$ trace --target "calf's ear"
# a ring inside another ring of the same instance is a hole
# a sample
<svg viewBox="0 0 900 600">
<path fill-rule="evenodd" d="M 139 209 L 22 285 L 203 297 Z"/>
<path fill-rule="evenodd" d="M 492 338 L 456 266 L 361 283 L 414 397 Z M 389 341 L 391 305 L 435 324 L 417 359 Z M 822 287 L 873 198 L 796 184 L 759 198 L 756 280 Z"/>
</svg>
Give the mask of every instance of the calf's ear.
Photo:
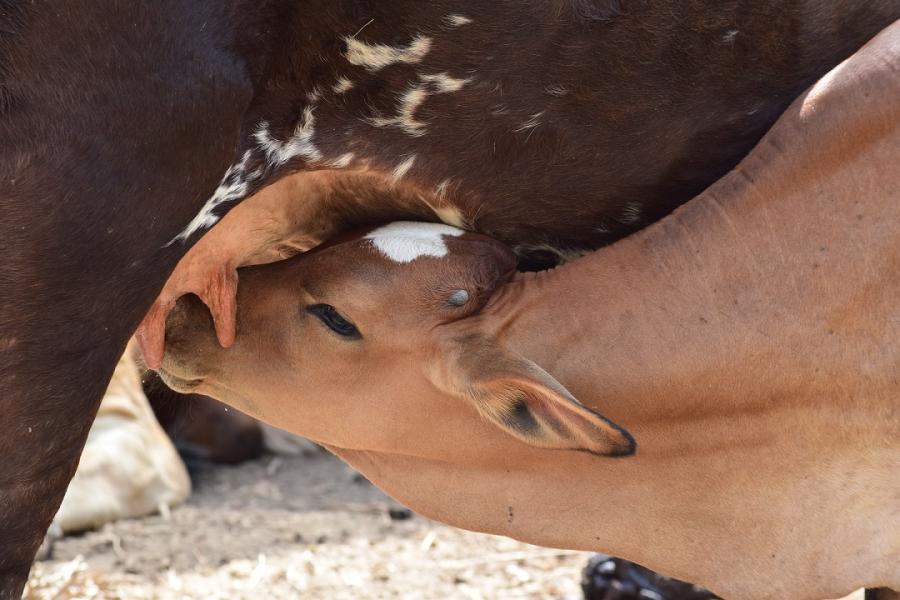
<svg viewBox="0 0 900 600">
<path fill-rule="evenodd" d="M 581 403 L 553 377 L 533 362 L 511 352 L 480 336 L 454 340 L 453 347 L 444 357 L 447 378 L 456 391 L 466 397 L 484 418 L 525 443 L 542 448 L 585 451 L 602 456 L 629 456 L 636 452 L 636 442 L 625 429 Z"/>
</svg>

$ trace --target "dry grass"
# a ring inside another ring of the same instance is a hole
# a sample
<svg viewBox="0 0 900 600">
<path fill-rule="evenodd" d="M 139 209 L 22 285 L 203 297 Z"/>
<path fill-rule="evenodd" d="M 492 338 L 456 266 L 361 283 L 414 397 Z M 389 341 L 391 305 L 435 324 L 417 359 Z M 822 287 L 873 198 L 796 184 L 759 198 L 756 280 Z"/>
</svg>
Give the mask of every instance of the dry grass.
<svg viewBox="0 0 900 600">
<path fill-rule="evenodd" d="M 35 564 L 25 598 L 45 600 L 86 599 L 217 599 L 306 598 L 324 599 L 395 598 L 436 599 L 579 598 L 578 580 L 588 554 L 537 548 L 508 539 L 457 530 L 419 517 L 396 521 L 387 516 L 391 501 L 332 457 L 321 453 L 303 457 L 272 457 L 236 468 L 219 467 L 201 474 L 190 502 L 166 515 L 113 523 L 100 531 L 64 539 L 55 547 L 53 560 Z"/>
</svg>

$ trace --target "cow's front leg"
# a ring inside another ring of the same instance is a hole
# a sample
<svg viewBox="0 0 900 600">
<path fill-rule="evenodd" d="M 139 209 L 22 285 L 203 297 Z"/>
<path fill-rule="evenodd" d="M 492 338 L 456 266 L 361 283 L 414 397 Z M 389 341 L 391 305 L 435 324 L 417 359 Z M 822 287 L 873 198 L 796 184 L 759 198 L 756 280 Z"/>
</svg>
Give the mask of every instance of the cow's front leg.
<svg viewBox="0 0 900 600">
<path fill-rule="evenodd" d="M 241 123 L 250 95 L 207 73 L 194 94 L 186 94 L 181 86 L 157 86 L 160 64 L 128 69 L 157 77 L 119 78 L 93 90 L 91 76 L 83 74 L 77 86 L 65 87 L 66 92 L 87 90 L 91 100 L 40 90 L 19 99 L 21 134 L 0 139 L 0 424 L 0 600 L 19 599 L 35 553 L 73 475 L 91 423 L 120 353 L 188 246 L 168 243 L 184 228 L 217 188 L 227 167 L 238 155 Z M 40 81 L 51 84 L 64 76 L 49 66 Z M 46 117 L 62 109 L 54 104 L 68 100 L 66 116 L 57 120 Z M 151 89 L 123 90 L 115 86 L 146 83 Z M 102 60 L 115 62 L 123 52 L 110 52 Z M 196 65 L 197 55 L 171 66 Z M 141 56 L 153 56 L 152 49 L 141 47 Z"/>
<path fill-rule="evenodd" d="M 34 555 L 74 473 L 93 418 L 116 363 L 129 338 L 185 249 L 164 244 L 190 216 L 173 209 L 175 217 L 163 234 L 149 235 L 145 224 L 159 208 L 150 197 L 130 197 L 132 216 L 123 219 L 112 204 L 97 203 L 89 224 L 76 214 L 78 205 L 74 202 L 69 213 L 65 204 L 50 219 L 31 214 L 29 227 L 20 227 L 19 213 L 24 216 L 25 204 L 10 204 L 16 216 L 1 222 L 0 236 L 14 250 L 0 259 L 0 498 L 0 600 L 19 598 Z M 189 198 L 196 192 L 184 188 L 184 197 Z M 61 223 L 70 228 L 69 232 L 55 228 Z M 89 200 L 81 196 L 82 206 L 90 206 Z"/>
<path fill-rule="evenodd" d="M 10 33 L 0 45 L 0 318 L 0 600 L 19 599 L 35 553 L 73 475 L 91 423 L 120 353 L 187 246 L 172 242 L 216 193 L 228 168 L 240 158 L 241 129 L 255 90 L 250 72 L 265 72 L 266 48 L 256 48 L 246 61 L 239 56 L 263 25 L 240 23 L 239 15 L 261 20 L 264 10 L 236 11 L 226 2 L 95 3 L 17 3 L 2 16 Z"/>
<path fill-rule="evenodd" d="M 75 471 L 79 455 L 109 375 L 108 364 L 115 364 L 115 356 L 120 348 L 109 341 L 100 342 L 101 346 L 74 359 L 42 348 L 41 337 L 4 327 L 3 340 L 7 348 L 2 352 L 3 372 L 0 378 L 0 415 L 0 451 L 4 457 L 0 479 L 0 599 L 6 600 L 20 597 L 33 557 Z M 11 357 L 10 353 L 20 353 L 48 366 L 58 367 L 58 371 L 50 376 L 40 369 L 41 364 L 30 365 Z M 59 365 L 65 359 L 67 364 Z"/>
</svg>

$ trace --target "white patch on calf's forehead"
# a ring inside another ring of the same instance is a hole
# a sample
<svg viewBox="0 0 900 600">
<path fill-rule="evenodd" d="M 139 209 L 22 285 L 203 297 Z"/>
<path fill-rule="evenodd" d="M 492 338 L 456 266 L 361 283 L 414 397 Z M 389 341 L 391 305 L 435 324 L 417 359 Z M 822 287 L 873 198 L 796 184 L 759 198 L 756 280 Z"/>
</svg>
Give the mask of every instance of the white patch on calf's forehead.
<svg viewBox="0 0 900 600">
<path fill-rule="evenodd" d="M 424 256 L 428 256 L 440 258 L 447 255 L 448 249 L 443 236 L 457 237 L 463 234 L 463 230 L 443 224 L 412 222 L 394 222 L 379 228 L 366 235 L 365 239 L 370 240 L 376 249 L 387 258 L 398 263 L 405 264 Z"/>
<path fill-rule="evenodd" d="M 351 64 L 364 67 L 371 72 L 376 72 L 392 64 L 399 63 L 412 64 L 419 63 L 430 51 L 432 41 L 430 37 L 419 34 L 415 36 L 410 44 L 405 47 L 396 47 L 379 44 L 368 44 L 351 37 L 345 37 L 344 40 L 347 45 L 345 57 Z"/>
</svg>

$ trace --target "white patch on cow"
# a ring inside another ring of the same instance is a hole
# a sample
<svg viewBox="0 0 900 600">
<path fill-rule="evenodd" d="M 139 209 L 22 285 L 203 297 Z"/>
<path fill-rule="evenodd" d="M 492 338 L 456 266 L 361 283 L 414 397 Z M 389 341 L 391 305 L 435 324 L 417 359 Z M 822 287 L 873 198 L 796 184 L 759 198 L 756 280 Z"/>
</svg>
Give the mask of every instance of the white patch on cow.
<svg viewBox="0 0 900 600">
<path fill-rule="evenodd" d="M 345 77 L 342 76 L 338 78 L 336 83 L 332 86 L 332 90 L 337 94 L 343 94 L 352 89 L 354 85 L 352 81 Z"/>
<path fill-rule="evenodd" d="M 435 197 L 442 200 L 446 197 L 449 187 L 452 183 L 452 180 L 448 178 L 442 181 L 435 187 L 434 192 Z"/>
<path fill-rule="evenodd" d="M 316 162 L 322 160 L 322 154 L 312 141 L 315 134 L 315 119 L 312 106 L 307 106 L 304 110 L 301 120 L 296 127 L 291 137 L 286 141 L 277 140 L 270 133 L 267 122 L 262 122 L 254 133 L 254 137 L 260 149 L 265 153 L 267 161 L 271 166 L 281 166 L 293 158 L 300 157 L 308 161 Z"/>
<path fill-rule="evenodd" d="M 461 229 L 443 224 L 411 222 L 394 222 L 379 228 L 366 235 L 365 239 L 371 240 L 376 249 L 386 257 L 391 260 L 398 263 L 408 263 L 420 257 L 427 256 L 440 258 L 447 255 L 448 249 L 443 236 L 457 237 L 465 233 Z"/>
<path fill-rule="evenodd" d="M 516 128 L 516 132 L 521 132 L 534 129 L 538 127 L 541 123 L 541 118 L 545 111 L 541 111 L 534 114 L 526 121 Z"/>
<path fill-rule="evenodd" d="M 390 177 L 392 183 L 397 183 L 401 179 L 409 172 L 416 160 L 416 154 L 411 155 L 393 169 Z"/>
<path fill-rule="evenodd" d="M 344 168 L 350 165 L 355 157 L 354 153 L 350 152 L 343 154 L 337 158 L 332 160 L 327 163 L 328 166 L 334 168 Z"/>
<path fill-rule="evenodd" d="M 368 44 L 351 37 L 344 37 L 347 48 L 345 55 L 346 60 L 354 65 L 361 66 L 372 72 L 376 72 L 390 65 L 399 63 L 410 64 L 420 63 L 430 50 L 432 41 L 430 37 L 417 34 L 409 45 L 405 47 L 396 47 L 379 44 Z"/>
<path fill-rule="evenodd" d="M 247 165 L 252 155 L 251 151 L 247 150 L 243 155 L 240 161 L 230 166 L 226 171 L 219 185 L 198 213 L 178 235 L 165 245 L 168 246 L 176 242 L 182 242 L 198 231 L 208 229 L 217 223 L 220 218 L 212 213 L 217 207 L 225 203 L 241 199 L 246 195 L 249 189 L 249 183 L 261 177 L 261 172 L 256 170 L 248 175 L 246 171 Z"/>
<path fill-rule="evenodd" d="M 445 24 L 451 27 L 457 27 L 469 24 L 474 21 L 470 18 L 460 14 L 447 14 L 443 19 Z"/>
<path fill-rule="evenodd" d="M 419 137 L 426 133 L 426 124 L 418 120 L 415 115 L 416 111 L 423 105 L 429 95 L 429 90 L 433 93 L 438 94 L 449 93 L 459 91 L 463 86 L 472 80 L 468 78 L 464 79 L 452 77 L 445 72 L 434 74 L 419 74 L 419 78 L 422 84 L 413 84 L 406 89 L 400 97 L 396 116 L 390 117 L 377 116 L 366 119 L 367 123 L 376 127 L 395 127 L 400 129 L 410 136 Z"/>
<path fill-rule="evenodd" d="M 433 85 L 437 93 L 447 93 L 459 91 L 463 86 L 471 81 L 470 77 L 465 79 L 455 78 L 445 72 L 434 74 L 420 74 L 419 76 L 422 81 Z"/>
<path fill-rule="evenodd" d="M 306 94 L 306 99 L 309 104 L 314 104 L 320 100 L 322 94 L 322 90 L 319 86 L 315 86 L 312 90 Z"/>
<path fill-rule="evenodd" d="M 433 211 L 438 218 L 444 223 L 463 229 L 467 228 L 465 219 L 462 213 L 457 207 L 449 205 L 445 205 L 436 208 L 432 208 Z"/>
<path fill-rule="evenodd" d="M 448 178 L 439 183 L 434 189 L 434 194 L 433 198 L 437 201 L 437 206 L 428 200 L 425 196 L 419 196 L 419 199 L 428 206 L 439 220 L 447 224 L 464 229 L 471 229 L 467 225 L 467 221 L 458 207 L 452 205 L 446 204 L 445 199 L 449 189 L 452 184 L 452 179 Z"/>
<path fill-rule="evenodd" d="M 424 87 L 420 85 L 414 85 L 409 88 L 401 95 L 398 110 L 398 115 L 394 117 L 374 117 L 367 119 L 368 124 L 378 127 L 397 127 L 412 137 L 418 137 L 425 134 L 426 124 L 415 119 L 415 112 L 424 102 L 428 95 Z"/>
<path fill-rule="evenodd" d="M 722 42 L 728 44 L 733 43 L 735 39 L 739 32 L 738 30 L 728 30 L 722 37 Z"/>
</svg>

